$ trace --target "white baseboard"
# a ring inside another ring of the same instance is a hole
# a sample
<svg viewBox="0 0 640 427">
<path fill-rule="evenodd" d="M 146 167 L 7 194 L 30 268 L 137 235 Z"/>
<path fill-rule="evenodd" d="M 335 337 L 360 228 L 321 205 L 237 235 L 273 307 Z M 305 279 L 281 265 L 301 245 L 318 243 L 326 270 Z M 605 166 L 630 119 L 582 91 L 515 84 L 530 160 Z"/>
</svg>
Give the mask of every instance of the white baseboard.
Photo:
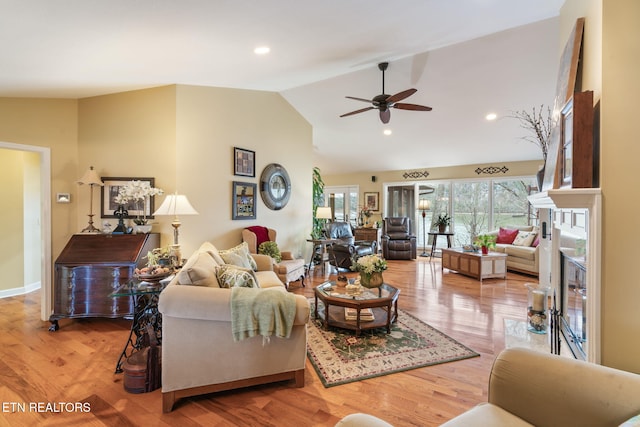
<svg viewBox="0 0 640 427">
<path fill-rule="evenodd" d="M 15 296 L 22 295 L 41 289 L 41 282 L 38 281 L 34 283 L 23 286 L 25 287 L 20 287 L 4 290 L 0 290 L 0 298 L 5 298 Z"/>
</svg>

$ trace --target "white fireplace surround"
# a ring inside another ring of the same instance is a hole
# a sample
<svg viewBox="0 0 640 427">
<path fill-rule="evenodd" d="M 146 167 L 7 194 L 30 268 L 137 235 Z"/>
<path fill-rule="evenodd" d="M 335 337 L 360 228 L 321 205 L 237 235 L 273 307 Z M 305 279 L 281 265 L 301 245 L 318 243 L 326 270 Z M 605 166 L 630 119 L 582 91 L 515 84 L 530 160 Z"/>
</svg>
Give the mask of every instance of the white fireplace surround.
<svg viewBox="0 0 640 427">
<path fill-rule="evenodd" d="M 529 201 L 536 209 L 550 209 L 553 222 L 552 235 L 558 235 L 562 229 L 587 240 L 586 252 L 587 276 L 587 334 L 586 338 L 587 342 L 586 351 L 587 361 L 600 364 L 601 352 L 601 333 L 600 329 L 601 311 L 601 239 L 602 197 L 600 188 L 590 188 L 586 189 L 554 189 L 538 193 L 530 196 Z M 551 256 L 541 257 L 540 263 L 548 263 L 547 270 L 541 267 L 541 271 L 549 271 L 549 284 L 559 293 L 560 277 L 560 239 L 552 239 L 550 251 L 546 252 Z M 546 278 L 541 273 L 540 278 L 540 284 L 546 284 Z M 587 211 L 586 217 L 582 214 Z"/>
</svg>

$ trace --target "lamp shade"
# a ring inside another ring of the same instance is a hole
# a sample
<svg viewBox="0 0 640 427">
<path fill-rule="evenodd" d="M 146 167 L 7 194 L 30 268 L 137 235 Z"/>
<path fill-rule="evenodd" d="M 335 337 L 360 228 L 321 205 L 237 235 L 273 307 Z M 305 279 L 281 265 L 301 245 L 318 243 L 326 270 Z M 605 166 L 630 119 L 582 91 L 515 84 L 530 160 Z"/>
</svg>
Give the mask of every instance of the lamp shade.
<svg viewBox="0 0 640 427">
<path fill-rule="evenodd" d="M 316 218 L 319 219 L 332 219 L 332 212 L 331 207 L 317 207 L 316 214 Z"/>
<path fill-rule="evenodd" d="M 420 201 L 419 199 L 419 207 L 418 205 L 419 210 L 430 210 L 431 204 L 430 200 L 425 199 L 421 199 Z"/>
<path fill-rule="evenodd" d="M 158 209 L 154 212 L 154 216 L 157 215 L 171 215 L 175 216 L 182 215 L 197 215 L 198 213 L 192 206 L 185 195 L 171 194 L 173 195 L 167 195 L 163 202 Z"/>
<path fill-rule="evenodd" d="M 96 185 L 103 186 L 104 184 L 98 175 L 93 166 L 90 166 L 90 169 L 86 171 L 84 175 L 77 181 L 78 184 L 83 185 Z"/>
</svg>

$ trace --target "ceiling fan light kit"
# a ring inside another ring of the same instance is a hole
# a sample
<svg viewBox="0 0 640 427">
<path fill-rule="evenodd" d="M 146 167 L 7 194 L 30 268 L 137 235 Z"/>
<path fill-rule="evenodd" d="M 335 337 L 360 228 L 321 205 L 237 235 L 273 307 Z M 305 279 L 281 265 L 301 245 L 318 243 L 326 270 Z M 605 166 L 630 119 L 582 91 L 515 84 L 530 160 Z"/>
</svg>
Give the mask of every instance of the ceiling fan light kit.
<svg viewBox="0 0 640 427">
<path fill-rule="evenodd" d="M 351 96 L 346 96 L 346 98 L 364 102 L 371 103 L 371 106 L 343 114 L 339 117 L 344 117 L 353 115 L 375 109 L 379 110 L 379 116 L 382 123 L 387 124 L 390 119 L 390 109 L 394 108 L 406 110 L 421 111 L 430 111 L 433 109 L 427 106 L 398 102 L 407 98 L 417 92 L 417 89 L 411 88 L 392 95 L 385 94 L 385 72 L 388 67 L 388 62 L 383 62 L 378 64 L 378 68 L 382 71 L 382 94 L 377 95 L 370 100 Z"/>
</svg>

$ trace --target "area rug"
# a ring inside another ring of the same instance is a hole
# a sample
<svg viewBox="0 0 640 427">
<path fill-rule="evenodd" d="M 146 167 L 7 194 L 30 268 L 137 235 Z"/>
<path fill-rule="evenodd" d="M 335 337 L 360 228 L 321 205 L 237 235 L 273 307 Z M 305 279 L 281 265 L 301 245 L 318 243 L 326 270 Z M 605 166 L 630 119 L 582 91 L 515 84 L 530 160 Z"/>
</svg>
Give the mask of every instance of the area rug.
<svg viewBox="0 0 640 427">
<path fill-rule="evenodd" d="M 355 332 L 331 327 L 325 331 L 319 319 L 312 317 L 308 330 L 307 355 L 325 388 L 413 369 L 475 357 L 479 354 L 402 310 L 398 310 L 398 320 L 392 326 L 390 335 L 386 333 L 386 328 L 368 330 L 364 331 L 356 339 Z M 314 299 L 310 298 L 311 312 L 314 313 Z M 324 306 L 319 301 L 319 310 L 323 312 Z"/>
</svg>

